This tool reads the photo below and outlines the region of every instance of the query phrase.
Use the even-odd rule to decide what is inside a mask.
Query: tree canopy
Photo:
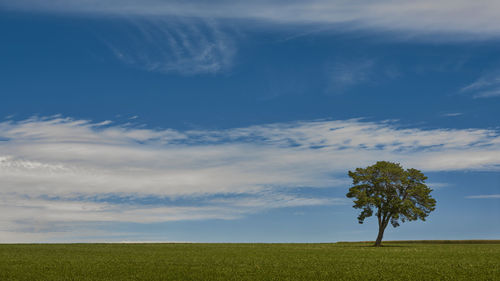
[[[404,170],[401,164],[384,161],[380,161],[373,165],[363,168],[358,168],[354,171],[349,171],[349,175],[352,179],[353,186],[351,187],[346,195],[349,198],[354,198],[354,208],[361,209],[358,219],[359,223],[363,223],[365,219],[375,214],[378,220],[379,230],[375,246],[380,246],[383,237],[384,231],[390,221],[394,228],[406,221],[423,220],[435,209],[436,201],[430,194],[432,190],[425,183],[426,177],[421,171],[412,168]]]

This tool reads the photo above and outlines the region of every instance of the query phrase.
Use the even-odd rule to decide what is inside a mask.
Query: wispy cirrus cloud
[[[90,0],[58,0],[54,1],[42,0],[25,0],[11,1],[1,0],[0,7],[4,8],[55,12],[76,13],[152,16],[173,16],[230,19],[248,19],[256,21],[265,21],[286,24],[340,24],[343,28],[362,29],[388,31],[404,31],[409,32],[413,35],[435,33],[443,33],[468,35],[472,37],[497,37],[500,33],[500,23],[497,15],[500,10],[500,5],[497,1],[487,0],[472,1],[462,0],[447,0],[437,1],[425,0],[416,2],[407,0],[399,1],[384,0],[380,1],[346,1],[342,0],[330,1],[325,0],[303,1],[289,1],[285,2],[277,0],[271,1],[229,1],[225,0],[207,1],[187,1],[173,0],[169,1],[153,0]]]
[[[328,68],[327,73],[328,77],[328,81],[327,92],[335,94],[343,93],[348,89],[367,82],[372,78],[375,64],[375,59],[359,59],[351,61],[348,62],[344,61],[340,61],[335,63]]]
[[[460,91],[463,93],[471,94],[473,98],[487,98],[500,97],[500,73],[496,72],[495,73],[491,73],[483,76],[479,78],[472,83],[464,87]]]
[[[442,116],[447,117],[455,117],[463,115],[463,113],[459,112],[451,112],[453,113],[448,113],[442,114]]]
[[[129,127],[108,121],[98,122],[58,117],[45,118],[32,118],[21,121],[8,120],[0,123],[0,236],[5,237],[16,237],[13,233],[25,233],[24,237],[32,237],[28,233],[41,233],[39,239],[46,241],[61,235],[46,234],[64,232],[69,237],[80,231],[83,223],[86,229],[99,228],[99,223],[120,223],[124,222],[147,223],[184,220],[235,219],[274,208],[344,204],[349,203],[343,198],[311,196],[306,190],[324,188],[347,187],[349,182],[345,174],[347,170],[367,165],[381,159],[400,162],[404,165],[428,171],[463,170],[500,170],[500,137],[498,131],[482,129],[440,129],[428,130],[399,128],[394,122],[364,122],[357,119],[343,120],[309,121],[260,125],[222,130],[196,130],[180,131],[171,129],[157,130]]]
[[[127,31],[122,33],[121,39],[114,31],[112,36],[103,35],[104,40],[116,58],[125,63],[149,71],[164,73],[179,73],[184,75],[221,73],[231,69],[237,51],[236,36],[224,27],[238,26],[237,30],[245,30],[250,26],[267,29],[286,26],[292,27],[294,35],[333,31],[368,31],[397,33],[399,38],[422,38],[428,36],[442,40],[452,40],[496,38],[500,35],[500,23],[497,16],[500,6],[496,1],[484,0],[476,1],[456,0],[433,1],[429,0],[419,1],[346,1],[342,0],[330,1],[325,0],[303,1],[228,1],[224,0],[206,1],[117,0],[54,0],[22,0],[14,1],[0,0],[0,9],[98,16],[122,20],[121,25],[127,27]],[[350,84],[349,79],[362,79],[360,74],[351,77],[346,73],[333,79],[342,79],[344,85]],[[496,96],[499,91],[482,93],[486,96]],[[333,91],[339,91],[335,86]]]
[[[101,37],[117,59],[132,66],[148,71],[164,73],[179,73],[184,75],[205,74],[214,74],[226,71],[231,68],[236,49],[233,37],[229,35],[213,20],[177,18],[164,18],[152,17],[150,18],[122,18],[120,26],[111,30],[112,34],[103,33]]]
[[[500,194],[490,194],[488,195],[479,195],[467,196],[464,198],[471,199],[500,199]]]

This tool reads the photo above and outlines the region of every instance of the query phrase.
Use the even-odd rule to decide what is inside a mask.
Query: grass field
[[[30,244],[0,245],[0,281],[23,280],[29,281],[44,280],[117,280],[121,281],[132,280],[427,280],[500,280],[500,243],[496,241],[483,241],[483,243],[452,243],[420,242],[387,242],[383,248],[374,248],[365,243],[307,244]]]

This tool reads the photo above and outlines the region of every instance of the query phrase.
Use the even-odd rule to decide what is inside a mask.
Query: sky
[[[51,0],[0,1],[0,243],[59,242],[324,242],[374,240],[378,230],[375,217],[360,225],[352,201],[345,196],[352,183],[347,171],[385,160],[423,171],[438,206],[425,221],[407,222],[397,228],[387,227],[385,240],[430,239],[500,239],[500,22],[498,1],[390,1],[325,1],[269,1]]]

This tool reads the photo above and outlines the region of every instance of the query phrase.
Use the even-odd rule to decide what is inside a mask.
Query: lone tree
[[[377,217],[379,226],[377,238],[374,246],[381,246],[384,231],[390,221],[394,228],[399,226],[400,222],[413,221],[419,219],[424,221],[431,211],[435,210],[436,201],[432,198],[430,194],[432,190],[424,183],[427,178],[422,172],[416,169],[411,169],[404,170],[400,164],[384,161],[380,161],[373,165],[363,168],[358,168],[354,171],[349,171],[349,177],[353,179],[353,184],[346,196],[349,198],[355,198],[353,207],[362,210],[358,217],[359,224],[362,224],[366,218],[372,216],[374,212]]]

